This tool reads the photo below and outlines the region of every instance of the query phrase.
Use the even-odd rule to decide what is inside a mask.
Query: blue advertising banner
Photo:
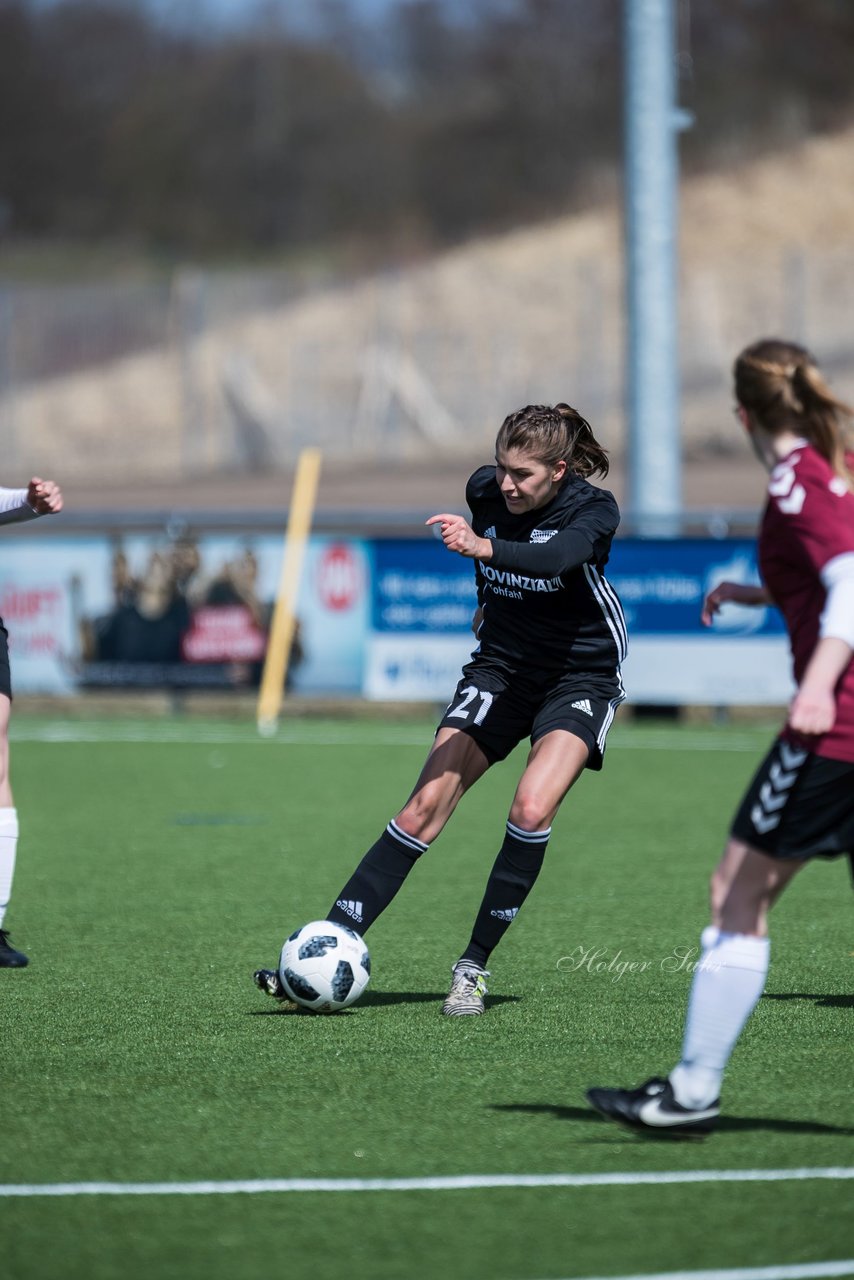
[[[724,605],[710,629],[701,625],[700,612],[705,595],[721,580],[758,583],[754,543],[749,540],[659,540],[617,539],[605,574],[622,599],[629,631],[629,655],[622,671],[629,698],[639,703],[781,704],[792,695],[785,629],[775,608]],[[447,552],[439,542],[424,539],[377,542],[373,545],[371,631],[368,638],[365,692],[370,698],[448,700],[475,642],[469,627],[476,602],[472,564]]]
[[[468,632],[477,603],[473,563],[450,553],[437,540],[384,540],[373,543],[373,559],[372,628],[378,632]]]
[[[274,534],[204,534],[172,540],[161,534],[58,536],[40,527],[0,538],[0,613],[9,629],[14,689],[20,692],[73,693],[81,689],[138,686],[252,688],[258,681],[281,563],[282,539]],[[375,540],[311,537],[298,601],[299,645],[289,672],[294,693],[447,703],[476,642],[470,628],[476,604],[473,565],[432,538]],[[707,629],[699,621],[703,598],[718,581],[758,582],[752,541],[617,539],[606,573],[621,598],[628,622],[629,654],[622,671],[629,700],[653,704],[784,704],[792,693],[787,639],[776,609],[726,605]]]
[[[709,539],[661,540],[619,539],[614,542],[606,576],[621,597],[630,635],[709,635],[700,620],[701,606],[706,595],[717,583],[726,580],[747,584],[760,582],[755,553],[755,544],[750,540],[719,540]],[[730,604],[723,607],[714,624],[714,631],[743,635],[784,635],[784,628],[778,612],[772,608],[747,608]]]
[[[754,585],[760,582],[755,556],[755,543],[750,540],[659,540],[617,539],[606,572],[623,603],[629,636],[629,655],[623,666],[624,682],[630,702],[655,705],[784,705],[793,693],[787,635],[778,611],[772,607],[723,606],[708,629],[699,620],[705,595],[722,580]]]
[[[470,627],[477,604],[473,563],[448,552],[439,540],[377,540],[372,547],[372,603],[364,688],[367,697],[380,700],[449,701],[461,668],[477,644]]]

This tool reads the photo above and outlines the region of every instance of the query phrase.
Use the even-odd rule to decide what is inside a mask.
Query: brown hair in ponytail
[[[515,449],[553,467],[560,460],[566,461],[568,470],[583,478],[597,473],[606,476],[609,469],[607,450],[598,443],[589,424],[577,410],[563,402],[554,406],[530,405],[509,415],[502,424],[496,440],[496,450],[503,452]]]
[[[805,437],[829,463],[837,474],[854,490],[854,476],[846,462],[845,453],[850,440],[850,425],[854,410],[832,394],[814,358],[807,349],[797,344],[777,339],[764,339],[744,349],[736,359],[734,366],[735,395],[738,402],[754,417],[761,428],[773,435],[785,430],[792,430]]]

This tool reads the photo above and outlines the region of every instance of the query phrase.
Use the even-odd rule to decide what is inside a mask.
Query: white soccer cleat
[[[486,979],[489,972],[467,961],[458,961],[452,971],[452,981],[449,993],[443,1005],[443,1014],[449,1016],[470,1016],[482,1014],[485,1010],[485,997],[487,993]]]

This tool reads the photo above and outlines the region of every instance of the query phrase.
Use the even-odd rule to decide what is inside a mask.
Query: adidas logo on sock
[[[505,909],[495,909],[490,912],[491,916],[506,922],[511,922],[515,917],[519,910],[518,906],[513,908]]]
[[[571,704],[572,708],[577,709],[592,717],[593,713],[590,701],[587,699],[580,699]]]
[[[363,906],[362,902],[350,900],[345,900],[341,899],[336,902],[336,906],[357,922],[361,923],[363,919]]]

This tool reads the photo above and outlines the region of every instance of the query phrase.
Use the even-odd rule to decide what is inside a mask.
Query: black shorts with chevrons
[[[805,859],[854,854],[854,763],[818,756],[778,738],[759,767],[745,794],[731,826],[731,835],[771,857],[782,859]]]

